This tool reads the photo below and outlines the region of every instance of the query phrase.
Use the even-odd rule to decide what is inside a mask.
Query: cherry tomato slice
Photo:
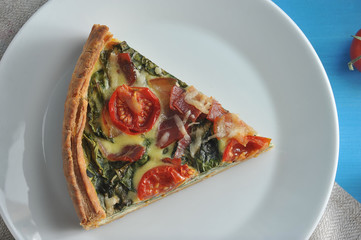
[[[256,155],[267,148],[269,146],[271,139],[263,137],[255,136],[247,136],[246,138],[248,142],[245,146],[241,144],[235,139],[234,138],[230,139],[223,154],[223,156],[222,161],[227,162],[232,162],[246,159],[247,158],[252,157]]]
[[[181,166],[181,158],[172,158],[174,159],[170,158],[166,158],[162,159],[162,162],[174,165],[175,166]]]
[[[126,85],[122,85],[115,90],[110,99],[108,106],[111,120],[114,125],[122,131],[127,134],[134,135],[140,134],[146,132],[150,130],[158,118],[160,113],[160,104],[158,98],[151,92],[149,88],[143,87],[130,87]]]
[[[141,179],[138,188],[138,198],[141,200],[145,200],[157,195],[164,193],[174,188],[183,182],[186,179],[177,171],[176,167],[165,165],[163,166],[155,167],[146,172]]]
[[[150,198],[167,192],[173,189],[178,186],[182,183],[188,178],[194,174],[194,171],[185,164],[185,165],[180,166],[176,164],[171,165],[164,165],[153,168],[147,171],[142,177],[139,183],[138,188],[138,198],[141,200],[145,200]]]

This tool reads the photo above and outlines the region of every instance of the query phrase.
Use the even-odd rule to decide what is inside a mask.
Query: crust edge
[[[82,148],[82,137],[86,121],[86,115],[88,102],[86,101],[88,87],[92,71],[101,51],[105,45],[112,37],[107,26],[101,25],[94,25],[84,46],[81,54],[76,64],[69,87],[67,96],[64,107],[64,115],[62,136],[63,171],[67,182],[68,190],[74,205],[75,209],[80,220],[80,224],[86,229],[97,227],[99,222],[107,216],[101,206],[95,190],[90,180],[87,175],[83,149]]]

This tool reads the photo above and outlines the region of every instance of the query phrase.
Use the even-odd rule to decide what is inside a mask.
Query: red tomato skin
[[[355,59],[360,56],[361,56],[361,40],[354,38],[353,38],[350,49],[350,56],[351,60]],[[353,65],[357,70],[361,71],[361,60],[357,60]],[[361,38],[361,28],[356,34],[356,36],[360,36]]]
[[[159,195],[168,191],[174,188],[183,182],[185,179],[177,170],[174,166],[164,165],[162,166],[156,167],[149,170],[143,175],[139,183],[138,188],[138,198],[141,200],[146,200],[152,197]]]
[[[121,85],[115,90],[110,99],[108,105],[111,120],[114,125],[122,131],[127,134],[131,135],[135,135],[150,131],[157,120],[160,114],[160,103],[157,97],[151,92],[149,88],[143,87],[130,87],[126,85]],[[145,122],[142,126],[137,121],[139,116],[136,112],[132,114],[130,123],[127,125],[119,119],[117,107],[117,101],[118,97],[124,95],[125,101],[131,98],[136,91],[144,98],[152,102],[152,106]]]
[[[231,162],[244,160],[250,157],[252,157],[256,155],[267,148],[272,140],[269,138],[262,137],[256,136],[247,136],[246,138],[247,144],[243,145],[233,138],[229,140],[229,141],[223,154],[223,156],[222,161],[227,162]]]
[[[166,163],[172,164],[170,165],[164,165],[152,168],[145,173],[142,177],[138,185],[137,193],[139,200],[143,201],[162,194],[166,193],[175,188],[181,184],[187,179],[191,177],[195,174],[195,171],[188,166],[187,164],[181,165],[181,159],[171,159],[167,158],[162,160]]]

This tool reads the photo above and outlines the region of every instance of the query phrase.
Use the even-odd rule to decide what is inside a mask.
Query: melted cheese
[[[114,89],[112,90],[114,91],[116,87],[120,86],[127,83],[126,78],[121,69],[119,68],[118,59],[117,55],[113,52],[112,52],[109,57],[108,66],[108,76],[110,79],[111,85]]]
[[[179,130],[184,136],[185,139],[189,140],[190,138],[190,137],[187,132],[186,130],[183,122],[178,115],[174,115],[174,118],[177,126]]]
[[[216,126],[216,134],[217,138],[225,138],[229,139],[232,138],[236,138],[242,145],[246,135],[254,135],[255,131],[249,126],[245,123],[235,114],[228,114],[223,116],[217,120]]]
[[[106,195],[104,201],[106,209],[107,216],[108,215],[112,215],[114,212],[114,205],[118,203],[119,203],[120,200],[118,196],[116,195],[114,195],[114,196],[110,198]]]
[[[157,130],[161,120],[165,117],[161,114],[157,121],[151,130],[143,135],[130,135],[122,134],[114,138],[113,139],[113,143],[103,139],[98,139],[99,143],[105,148],[108,153],[118,153],[124,146],[129,145],[136,144],[143,145],[145,138],[150,139],[151,143],[147,150],[147,154],[149,157],[149,161],[144,165],[136,169],[133,179],[133,184],[136,190],[138,188],[138,184],[145,172],[157,166],[166,165],[162,160],[162,159],[171,157],[172,150],[174,147],[174,143],[168,146],[165,154],[163,149],[156,146]],[[137,197],[136,193],[129,192],[129,197],[135,202],[139,201]]]
[[[218,140],[218,145],[219,151],[223,156],[223,153],[227,145],[228,141],[228,139],[224,138]]]
[[[161,137],[159,141],[159,145],[162,146],[169,140],[170,134],[169,132],[165,132],[162,137]]]
[[[208,97],[202,93],[197,90],[194,86],[189,86],[191,87],[187,88],[185,95],[185,100],[188,104],[192,105],[205,114],[209,114],[208,113],[211,106],[212,102],[211,98]]]
[[[133,135],[121,134],[113,138],[113,142],[100,138],[97,139],[98,142],[105,151],[110,154],[114,154],[118,153],[127,145],[143,145],[145,139],[149,139],[151,143],[147,150],[147,154],[149,157],[149,161],[142,166],[136,169],[133,178],[133,185],[136,190],[143,175],[152,168],[169,164],[163,162],[162,159],[171,157],[172,151],[175,145],[175,142],[167,147],[166,151],[156,146],[156,142],[159,124],[166,118],[162,107],[160,116],[150,131],[146,133],[138,135]],[[105,99],[109,99],[117,87],[127,83],[125,76],[118,64],[118,58],[116,53],[112,52],[109,57],[107,66],[106,67],[106,72],[109,79],[109,83],[110,87],[105,91]],[[136,77],[136,81],[131,87],[148,87],[148,81],[158,77],[150,74],[144,70],[135,69]],[[108,215],[114,214],[114,206],[121,200],[115,195],[110,198],[106,195],[104,201],[107,214]],[[184,122],[189,118],[191,113],[189,112],[183,120],[176,116],[176,122],[179,129],[186,137],[190,138],[184,126]],[[98,59],[92,72],[94,73],[104,68]],[[138,202],[137,193],[129,191],[128,195],[134,202]],[[162,69],[158,67],[154,70],[158,75],[162,73]],[[139,106],[134,105],[134,109],[139,109]],[[106,49],[111,48],[110,44]],[[170,136],[166,136],[163,138],[167,138]],[[168,139],[162,139],[165,141]]]
[[[202,137],[206,130],[205,128],[201,127],[200,127],[196,129],[195,134],[195,140],[191,142],[190,147],[190,153],[193,158],[198,150],[201,146],[202,142]]]
[[[92,72],[92,74],[102,69],[102,66],[98,58],[97,62],[96,62]]]
[[[172,153],[171,149],[173,149],[174,145],[174,144],[169,145],[168,147],[168,151],[165,153],[163,153],[164,149],[162,149],[156,146],[154,142],[149,146],[148,151],[148,155],[150,159],[146,164],[138,169],[134,175],[133,183],[136,189],[137,187],[139,182],[144,173],[154,167],[162,165],[166,164],[161,160],[165,158],[170,158]]]
[[[109,154],[116,153],[118,153],[124,146],[129,145],[136,145],[136,144],[140,145],[144,142],[144,138],[141,137],[141,135],[130,135],[122,134],[114,138],[113,139],[113,143],[109,141],[99,138],[98,140],[100,143],[106,150]]]
[[[149,74],[144,71],[140,71],[136,69],[135,68],[136,77],[136,81],[133,85],[133,86],[140,87],[148,87],[147,81],[149,78]]]
[[[145,173],[149,170],[153,168],[158,166],[165,165],[165,163],[160,160],[162,159],[156,159],[154,158],[149,161],[144,165],[142,167],[138,168],[134,175],[133,182],[135,188],[137,189],[138,187],[139,182],[144,174]]]

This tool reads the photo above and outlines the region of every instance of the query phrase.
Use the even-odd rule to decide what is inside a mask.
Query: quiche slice
[[[105,224],[122,216],[231,167],[246,159],[254,157],[271,147],[271,139],[260,136],[235,114],[228,111],[213,98],[205,95],[192,86],[188,85],[162,69],[124,42],[114,39],[107,26],[101,25],[94,25],[76,65],[70,84],[65,104],[63,128],[63,165],[70,195],[83,227],[89,229]]]

